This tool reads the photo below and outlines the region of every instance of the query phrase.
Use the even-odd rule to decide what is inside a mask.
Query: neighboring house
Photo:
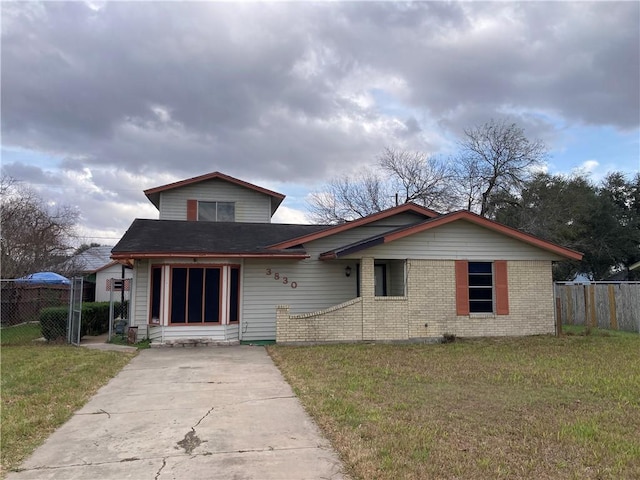
[[[443,215],[410,202],[357,220],[337,225],[290,225],[269,223],[285,196],[217,172],[146,190],[145,194],[160,211],[160,220],[136,219],[112,252],[112,258],[133,267],[136,288],[132,298],[132,325],[138,326],[138,338],[149,336],[154,342],[165,343],[183,339],[202,339],[221,342],[273,340],[280,342],[377,341],[438,338],[448,333],[463,336],[532,335],[554,333],[554,309],[552,267],[554,261],[581,258],[582,254],[464,211]]]
[[[91,301],[102,302],[110,300],[111,290],[111,281],[114,277],[118,279],[122,278],[123,265],[115,261],[110,258],[112,246],[97,246],[91,247],[72,257],[71,262],[75,271],[84,277],[85,284],[89,284],[93,287],[86,290],[89,298],[85,298],[86,301]],[[131,278],[133,278],[133,271],[129,268],[124,268],[124,279],[130,279],[125,282],[125,290],[129,290]],[[119,292],[115,298],[118,302],[121,299]]]

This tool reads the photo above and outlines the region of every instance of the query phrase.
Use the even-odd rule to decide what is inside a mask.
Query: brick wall
[[[464,337],[491,336],[516,336],[554,333],[554,322],[553,289],[551,261],[511,261],[507,262],[509,289],[509,315],[475,314],[457,317],[455,305],[455,261],[413,261],[409,264],[409,327],[410,337],[439,336],[449,333]]]
[[[303,314],[289,315],[289,305],[280,305],[276,307],[276,339],[277,343],[296,342],[317,342],[330,341],[339,342],[358,341],[363,339],[362,306],[362,298],[357,298],[342,304],[317,312]]]
[[[373,259],[363,259],[361,266],[361,297],[324,311],[300,315],[289,315],[287,306],[277,308],[277,342],[357,341],[362,340],[403,340],[442,336],[445,332],[464,337],[493,336],[516,336],[554,333],[553,283],[550,261],[509,261],[507,265],[509,286],[509,315],[475,314],[464,316],[456,316],[455,293],[455,262],[451,260],[407,260],[407,297],[373,297]]]

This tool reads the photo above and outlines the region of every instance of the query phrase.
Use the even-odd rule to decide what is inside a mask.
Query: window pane
[[[491,262],[469,262],[468,267],[470,275],[472,273],[491,273],[492,271],[491,266],[492,266]]]
[[[200,201],[202,202],[198,202],[198,221],[216,221],[216,202],[204,202]]]
[[[473,288],[469,290],[469,296],[470,300],[492,300],[492,288]]]
[[[171,298],[171,323],[185,323],[186,319],[185,318],[186,300],[187,288],[186,282],[187,276],[187,268],[173,268],[172,271]]]
[[[239,299],[239,268],[231,268],[230,277],[230,297],[229,318],[229,322],[234,322],[238,321]]]
[[[162,271],[161,267],[153,267],[152,270],[152,288],[151,311],[151,316],[152,320],[159,320],[160,313],[161,295],[161,283]]]
[[[228,202],[218,202],[217,207],[217,221],[222,222],[235,222],[235,207],[234,203]]]
[[[190,268],[188,276],[189,280],[188,289],[188,323],[198,323],[202,322],[202,306],[203,284],[203,268]]]
[[[480,274],[470,274],[469,277],[469,286],[483,286],[492,287],[492,275]]]
[[[205,273],[206,277],[205,284],[205,301],[204,322],[220,322],[220,268],[208,268]]]
[[[470,313],[493,313],[493,303],[490,301],[480,301],[476,300],[474,301],[470,301]]]

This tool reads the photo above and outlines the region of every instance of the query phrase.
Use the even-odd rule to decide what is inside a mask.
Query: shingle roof
[[[112,258],[132,258],[156,255],[220,255],[246,256],[257,255],[294,255],[298,256],[306,254],[302,248],[274,249],[267,249],[267,246],[328,228],[326,225],[293,225],[287,224],[224,222],[205,222],[165,220],[136,219],[112,251]]]
[[[74,265],[79,271],[88,272],[93,272],[101,268],[107,264],[111,263],[110,255],[112,246],[99,246],[95,247],[91,247],[78,254],[73,256],[72,261]]]

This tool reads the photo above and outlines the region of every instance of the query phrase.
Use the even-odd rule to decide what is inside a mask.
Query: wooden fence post
[[[556,316],[556,336],[559,336],[558,337],[562,335],[562,314],[561,299],[558,297],[555,298]]]
[[[610,284],[608,287],[609,312],[610,314],[610,328],[614,330],[618,330],[615,293],[614,289],[614,285]]]

